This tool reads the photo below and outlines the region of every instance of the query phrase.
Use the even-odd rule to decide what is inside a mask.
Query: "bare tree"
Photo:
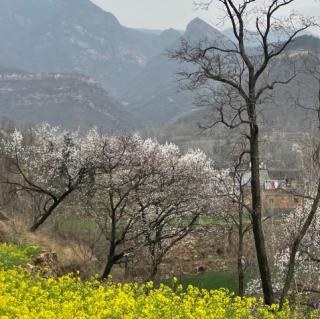
[[[235,40],[216,43],[209,43],[205,41],[196,44],[183,40],[180,49],[170,53],[172,58],[192,67],[180,72],[180,77],[188,82],[188,89],[211,88],[216,81],[220,84],[219,90],[228,94],[220,94],[220,98],[226,97],[228,98],[217,105],[218,119],[207,127],[212,127],[220,122],[232,130],[245,125],[247,129],[245,133],[249,143],[249,153],[251,166],[252,224],[257,257],[265,302],[270,305],[273,301],[273,293],[270,270],[262,225],[262,209],[260,179],[259,122],[260,107],[264,98],[278,85],[288,84],[295,76],[294,70],[284,75],[283,79],[270,79],[269,74],[270,67],[280,59],[297,35],[315,24],[313,20],[301,17],[293,14],[282,19],[279,15],[284,8],[294,4],[296,0],[273,0],[265,1],[263,7],[259,6],[259,2],[255,0],[213,0],[197,2],[202,6],[208,7],[212,5],[220,6],[225,14],[224,19],[231,24]],[[253,50],[248,46],[247,39],[253,35],[260,43],[260,47]],[[275,31],[286,37],[274,43],[269,40],[270,34]],[[252,21],[254,21],[255,32],[250,31]]]

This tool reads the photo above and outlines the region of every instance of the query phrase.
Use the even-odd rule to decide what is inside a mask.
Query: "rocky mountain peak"
[[[184,36],[187,40],[192,41],[206,40],[210,41],[215,40],[221,40],[226,39],[224,35],[217,29],[213,27],[209,24],[203,20],[197,17],[198,18],[193,19],[187,26]]]

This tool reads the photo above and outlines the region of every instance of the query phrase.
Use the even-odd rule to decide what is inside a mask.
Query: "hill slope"
[[[122,94],[119,98],[135,113],[141,115],[141,122],[147,127],[161,126],[170,123],[187,114],[194,108],[193,103],[193,93],[179,90],[176,74],[181,67],[179,63],[169,59],[167,52],[164,51],[147,64],[141,72],[127,85]],[[174,49],[179,47],[182,39],[193,42],[198,42],[202,40],[223,42],[228,41],[226,37],[216,29],[198,18],[195,18],[188,26],[184,34],[167,49]]]
[[[86,129],[91,126],[97,126],[109,131],[114,131],[127,130],[135,126],[134,116],[123,107],[110,97],[108,93],[96,82],[88,77],[76,74],[38,74],[4,68],[0,68],[0,113],[2,117],[6,117],[20,124],[32,124],[44,121],[54,125],[60,125],[64,127],[75,129],[79,128]]]

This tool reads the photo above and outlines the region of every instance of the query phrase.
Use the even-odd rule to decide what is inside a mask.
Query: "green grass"
[[[201,274],[189,275],[178,278],[179,282],[186,288],[188,285],[192,285],[202,289],[213,290],[223,288],[225,288],[236,293],[237,293],[238,289],[238,281],[237,272],[228,271],[224,272],[210,272]],[[256,277],[256,271],[252,270],[246,273],[245,283],[252,279]],[[169,286],[173,284],[169,279],[163,282]]]
[[[189,285],[192,285],[201,288],[210,290],[213,289],[226,288],[232,291],[237,291],[237,274],[232,272],[209,272],[209,273],[193,275],[186,276],[181,278],[181,284],[186,287]]]
[[[19,266],[23,266],[27,264],[32,262],[32,259],[40,254],[41,249],[36,246],[29,246],[10,244],[0,244],[0,268],[11,269]]]

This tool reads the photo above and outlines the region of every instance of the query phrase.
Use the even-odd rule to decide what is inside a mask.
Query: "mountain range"
[[[0,67],[0,111],[1,117],[12,119],[19,125],[32,124],[43,122],[50,122],[50,124],[61,126],[71,129],[78,129],[85,130],[93,126],[97,126],[111,132],[128,131],[128,128],[135,128],[134,115],[113,99],[107,93],[98,82],[89,77],[77,74],[41,73],[33,73],[5,67]]]
[[[119,86],[123,86],[125,82],[141,69],[153,58],[180,36],[178,31],[168,30],[159,34],[150,33],[123,27],[111,13],[106,12],[87,0],[0,0],[0,40],[2,45],[0,52],[0,64],[11,66],[34,72],[74,72],[83,73],[94,78],[100,82],[112,93],[116,92]]]
[[[194,94],[180,89],[176,79],[176,73],[180,66],[177,62],[168,59],[167,50],[178,47],[182,39],[197,42],[202,39],[218,42],[229,42],[230,30],[221,32],[205,22],[197,18],[191,21],[184,32],[172,29],[162,31],[138,30],[122,26],[114,15],[101,9],[88,0],[0,0],[0,7],[0,92],[0,115],[10,118],[20,124],[45,121],[71,128],[80,127],[84,129],[94,125],[110,131],[129,130],[140,130],[168,125],[171,126],[187,119],[199,117],[193,105]],[[295,42],[293,49],[320,47],[320,39],[305,35]]]

